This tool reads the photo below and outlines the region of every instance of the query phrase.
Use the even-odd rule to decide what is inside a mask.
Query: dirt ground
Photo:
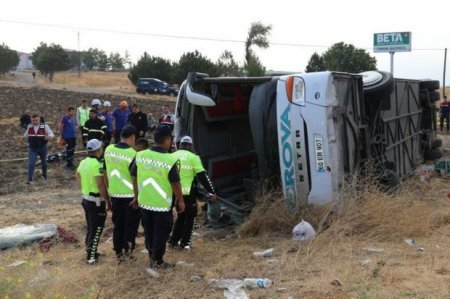
[[[0,251],[0,298],[224,298],[223,290],[207,284],[210,279],[266,277],[274,282],[269,288],[245,289],[250,298],[450,298],[450,200],[446,197],[449,190],[450,176],[436,176],[428,183],[422,183],[416,178],[409,179],[399,192],[393,195],[374,192],[357,193],[350,213],[334,220],[311,241],[295,243],[291,236],[292,225],[304,218],[315,225],[319,222],[313,212],[307,211],[302,214],[278,216],[273,212],[279,210],[280,205],[264,206],[256,211],[248,225],[258,226],[254,219],[267,222],[270,228],[255,235],[241,233],[239,227],[213,230],[200,226],[194,237],[193,250],[188,252],[169,249],[166,260],[180,264],[172,270],[161,271],[160,278],[151,278],[144,270],[147,264],[147,254],[141,252],[144,248],[142,236],[137,239],[136,261],[117,265],[112,249],[112,221],[109,213],[99,250],[103,255],[99,265],[89,266],[85,264],[82,242],[76,245],[59,242],[50,248],[49,253],[42,253],[37,244]],[[74,173],[64,169],[64,162],[49,164],[49,180],[46,184],[39,182],[31,186],[26,185],[26,161],[3,161],[27,156],[27,147],[18,143],[22,132],[18,125],[18,116],[27,109],[42,111],[49,125],[54,129],[60,116],[69,105],[77,106],[82,99],[98,98],[112,101],[114,106],[123,97],[105,94],[92,94],[37,88],[4,86],[0,87],[0,130],[2,134],[0,146],[0,228],[17,224],[54,223],[74,233],[82,241],[86,228],[80,203],[80,193],[75,184]],[[130,103],[135,101],[143,106],[143,110],[157,112],[163,102],[174,104],[170,99],[162,98],[127,98]],[[273,258],[253,258],[252,252],[274,247]],[[442,135],[446,157],[450,155],[450,135]],[[16,261],[26,261],[19,267],[7,266]],[[416,243],[411,246],[404,242],[406,238],[414,239]],[[49,152],[58,150],[52,142]],[[77,163],[84,155],[77,154]],[[374,253],[371,247],[381,249]]]

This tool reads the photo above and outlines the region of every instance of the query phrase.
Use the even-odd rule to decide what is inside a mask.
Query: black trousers
[[[84,148],[86,148],[87,142],[88,141],[87,136],[84,135],[84,126],[80,126],[80,129],[82,141]]]
[[[132,198],[117,198],[111,197],[112,207],[112,220],[114,225],[113,236],[113,244],[116,255],[120,255],[127,252],[134,250],[136,242],[135,241],[137,234],[138,229],[141,216],[139,209],[135,210],[130,206],[130,202],[134,199]]]
[[[66,144],[66,152],[67,166],[73,166],[73,159],[76,143],[76,137],[72,137],[74,138],[65,138],[64,140]]]
[[[164,212],[159,212],[141,209],[142,217],[142,223],[144,227],[145,243],[146,247],[149,252],[150,259],[159,262],[163,262],[163,257],[165,253],[166,247],[166,243],[169,238],[173,223],[173,215],[172,211]]]
[[[443,131],[444,121],[445,119],[446,123],[447,132],[449,132],[450,126],[450,122],[449,124],[450,117],[449,113],[443,114],[441,112],[440,117],[440,131]]]
[[[121,133],[122,129],[118,130],[116,130],[114,138],[114,143],[116,144],[120,142],[121,137]]]
[[[92,259],[96,259],[97,255],[97,250],[100,239],[104,226],[106,218],[106,211],[105,202],[103,201],[100,206],[97,206],[95,202],[88,201],[83,199],[82,203],[85,213],[85,217],[87,224],[87,232],[86,236],[85,241],[87,256],[87,260]]]
[[[110,144],[112,136],[112,133],[107,131],[103,137],[103,141],[104,147],[105,148]]]
[[[191,244],[192,233],[193,231],[197,215],[197,201],[195,196],[183,195],[185,204],[185,211],[179,214],[174,225],[171,238],[170,243],[175,246],[180,242],[180,245],[183,247]]]

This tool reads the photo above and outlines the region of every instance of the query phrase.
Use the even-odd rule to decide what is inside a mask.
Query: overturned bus
[[[220,216],[246,212],[257,187],[266,182],[280,186],[287,202],[293,210],[305,205],[322,205],[335,199],[341,190],[345,174],[352,174],[362,162],[372,157],[390,185],[398,184],[401,178],[411,174],[417,163],[440,158],[442,141],[435,138],[435,101],[439,100],[439,81],[424,80],[394,79],[390,73],[372,71],[359,74],[324,72],[287,75],[276,77],[226,77],[210,78],[207,74],[190,73],[180,89],[176,105],[175,139],[179,140],[185,134],[193,137],[195,150],[201,155],[205,168],[213,181],[220,199]]]

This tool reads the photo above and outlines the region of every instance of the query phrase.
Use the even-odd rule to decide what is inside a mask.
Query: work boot
[[[158,261],[153,261],[153,263],[151,263],[150,267],[156,269],[167,269],[174,268],[175,266],[175,264],[168,263],[162,260]]]

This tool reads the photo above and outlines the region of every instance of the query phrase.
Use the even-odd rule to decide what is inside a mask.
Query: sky
[[[242,65],[244,60],[244,42],[252,22],[258,21],[273,26],[268,40],[272,43],[268,49],[254,49],[267,70],[304,72],[309,59],[314,52],[321,54],[336,42],[345,42],[366,50],[371,55],[376,57],[378,70],[390,71],[390,53],[373,53],[373,34],[385,32],[411,32],[412,51],[394,53],[394,76],[404,78],[443,80],[444,60],[444,49],[450,46],[450,0],[417,1],[413,0],[379,0],[375,1],[353,0],[316,0],[312,1],[294,0],[265,1],[259,0],[229,0],[225,1],[203,0],[148,0],[110,1],[96,0],[84,1],[22,0],[5,2],[0,10],[0,41],[16,51],[31,52],[42,42],[60,44],[64,49],[85,50],[92,48],[99,48],[107,53],[118,52],[123,56],[127,50],[135,64],[143,52],[175,61],[185,52],[197,50],[215,62],[224,50],[230,50],[237,61]],[[450,85],[450,68],[446,68],[446,85]]]

